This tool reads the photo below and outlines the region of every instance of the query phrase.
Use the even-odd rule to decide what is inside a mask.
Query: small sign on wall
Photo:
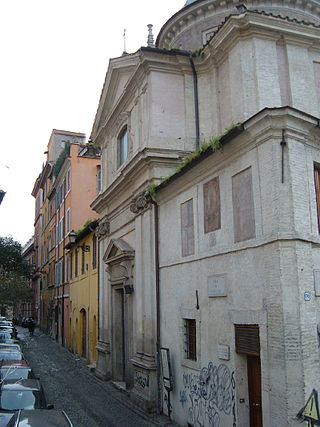
[[[229,361],[230,359],[230,347],[227,345],[218,345],[218,358],[224,360]]]
[[[315,292],[315,296],[320,296],[320,270],[314,270],[314,282]]]
[[[208,297],[223,297],[227,296],[226,275],[224,274],[222,275],[217,275],[209,276],[207,281],[208,287]]]

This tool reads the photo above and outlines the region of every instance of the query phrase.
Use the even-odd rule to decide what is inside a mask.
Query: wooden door
[[[260,357],[247,355],[248,384],[249,396],[250,418],[250,427],[262,427],[262,409],[261,386],[261,368]]]

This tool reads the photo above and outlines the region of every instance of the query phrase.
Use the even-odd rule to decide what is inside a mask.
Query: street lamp
[[[77,234],[72,230],[69,234],[69,241],[70,245],[74,244],[76,240]]]

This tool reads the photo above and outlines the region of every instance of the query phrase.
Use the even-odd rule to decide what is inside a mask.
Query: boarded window
[[[215,178],[208,182],[203,185],[204,211],[204,232],[206,233],[214,231],[221,228],[220,188],[219,187],[219,177],[215,177]]]
[[[184,346],[185,358],[191,360],[196,361],[197,357],[196,356],[196,320],[194,319],[184,319]]]
[[[255,237],[255,228],[254,205],[253,198],[252,175],[251,167],[237,174],[232,177],[232,187],[233,209],[234,231],[234,238],[235,242],[238,242],[250,239]]]
[[[257,356],[261,355],[260,354],[259,325],[235,325],[235,338],[236,352],[240,354],[247,354]]]
[[[314,171],[315,182],[316,200],[317,206],[318,224],[318,229],[320,233],[320,168],[316,167]]]
[[[182,256],[186,256],[194,254],[194,230],[193,207],[193,199],[181,204],[181,224],[182,246]]]

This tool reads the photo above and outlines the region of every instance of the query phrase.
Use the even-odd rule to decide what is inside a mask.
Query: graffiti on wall
[[[135,383],[139,385],[143,389],[147,387],[148,389],[149,385],[149,375],[147,374],[139,373],[141,372],[136,372],[135,381]]]
[[[224,363],[217,366],[210,362],[207,367],[202,368],[199,374],[187,373],[186,371],[183,375],[183,380],[184,390],[180,390],[180,402],[183,408],[187,408],[188,412],[188,422],[194,426],[199,426],[209,425],[213,427],[219,427],[220,423],[221,414],[233,415],[233,426],[236,426],[235,395],[235,386],[234,375]]]
[[[305,405],[299,412],[297,415],[297,418],[303,421],[307,421],[309,427],[313,427],[317,425],[320,425],[320,415],[319,410],[318,395],[317,391],[314,388],[310,396]]]

